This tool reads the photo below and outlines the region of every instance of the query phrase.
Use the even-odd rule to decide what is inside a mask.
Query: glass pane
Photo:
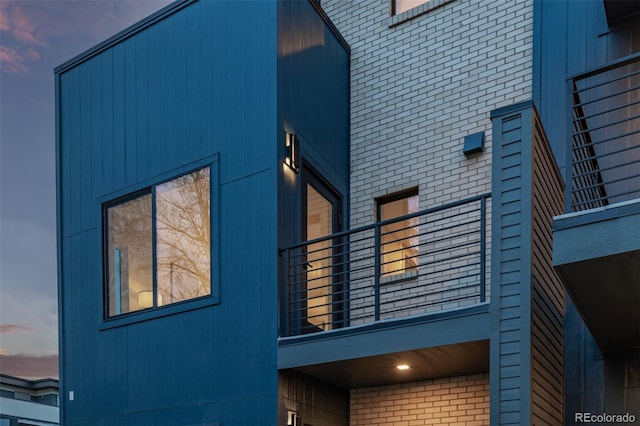
[[[108,275],[109,311],[109,316],[117,315],[152,307],[152,251],[151,195],[147,194],[109,208],[107,212],[108,234],[108,241],[107,254],[109,269]]]
[[[381,230],[382,274],[386,276],[417,270],[418,262],[418,249],[419,245],[418,236],[418,218],[412,218],[396,222],[383,226]],[[385,203],[380,205],[380,219],[382,221],[399,217],[418,211],[418,195],[414,195],[408,197]]]
[[[331,329],[331,317],[332,255],[331,241],[327,240],[308,245],[307,264],[307,321],[312,324],[325,330]],[[307,186],[307,239],[311,240],[332,234],[333,226],[332,204],[308,183]]]
[[[395,0],[395,14],[399,14],[411,9],[412,9],[420,5],[428,2],[430,0]]]
[[[210,172],[208,167],[157,186],[156,191],[156,220],[157,304],[159,306],[203,296],[211,294],[210,233]]]

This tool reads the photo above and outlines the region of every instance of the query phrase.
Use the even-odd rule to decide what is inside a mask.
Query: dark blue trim
[[[576,80],[587,78],[597,74],[617,68],[640,60],[640,52],[638,52],[610,62],[602,66],[599,66],[567,77],[566,79],[567,81]]]
[[[219,205],[219,154],[214,154],[199,160],[185,165],[104,196],[98,198],[98,210],[100,214],[100,229],[99,247],[103,295],[101,322],[99,329],[107,329],[186,311],[220,303],[220,283],[219,258],[220,254],[219,229],[220,214]],[[209,166],[210,215],[210,295],[160,306],[157,305],[156,224],[156,201],[154,188],[157,186]],[[108,247],[108,225],[106,212],[108,208],[150,192],[151,197],[152,237],[152,275],[153,307],[144,310],[109,316],[109,298],[107,253]]]
[[[532,211],[533,193],[533,130],[534,126],[533,119],[535,112],[534,104],[531,100],[531,109],[521,112],[521,175],[521,240],[521,289],[520,298],[521,302],[519,316],[521,320],[520,337],[520,379],[522,396],[521,401],[520,420],[522,424],[532,424],[532,353],[531,349],[532,343],[532,267],[532,256],[531,249],[533,245],[532,235],[533,229]]]
[[[65,424],[66,416],[66,411],[65,407],[67,399],[64,386],[64,378],[66,370],[63,366],[65,365],[64,324],[64,296],[63,273],[63,256],[62,249],[63,245],[62,212],[62,197],[61,193],[62,189],[61,164],[61,115],[60,76],[56,74],[54,77],[55,81],[55,161],[56,173],[55,177],[56,191],[56,228],[57,236],[56,240],[57,258],[57,277],[58,325],[58,347],[59,369],[59,392],[60,424]]]
[[[555,216],[552,227],[553,231],[557,231],[572,228],[579,226],[615,219],[640,213],[640,201],[633,201],[633,202],[614,204],[609,206],[561,216]]]
[[[318,1],[308,0],[331,31],[338,41],[344,48],[346,52],[350,55],[351,49],[349,45],[335,26],[324,10],[322,8]]]
[[[481,227],[480,234],[481,232],[480,239],[481,237],[480,246],[481,253],[480,258],[480,302],[483,303],[486,301],[486,251],[487,253],[486,244],[486,224],[487,220],[486,215],[487,210],[486,207],[486,198],[481,198],[481,218],[480,225]]]
[[[313,240],[305,241],[279,250],[283,251],[287,249],[293,249],[302,247],[329,239],[337,238],[351,234],[360,232],[394,223],[401,220],[406,220],[433,213],[449,209],[455,207],[460,206],[491,197],[491,193],[486,193],[456,201],[435,207],[426,209],[413,213],[399,217],[393,218],[356,228],[343,231],[319,238]]]
[[[306,343],[313,341],[330,340],[337,337],[342,337],[369,332],[420,324],[457,318],[489,312],[489,303],[483,303],[466,308],[462,308],[453,310],[435,313],[430,313],[412,317],[394,320],[386,320],[360,326],[350,327],[326,331],[325,332],[278,339],[278,346],[286,346],[294,344]]]
[[[501,225],[502,175],[501,165],[502,161],[502,139],[503,129],[502,116],[510,112],[514,112],[519,109],[512,106],[492,111],[490,115],[492,122],[492,179],[491,186],[492,190],[491,225],[491,245],[492,251],[490,284],[491,292],[489,321],[490,327],[490,374],[489,378],[490,386],[490,420],[497,424],[500,416],[500,403],[499,399],[500,387],[500,318],[501,276],[499,272],[501,268],[500,262],[501,258],[499,249],[501,245]]]
[[[534,107],[534,103],[532,99],[524,101],[518,103],[499,108],[491,111],[490,116],[491,119],[497,118],[501,116],[513,113]]]
[[[310,336],[282,339],[277,347],[277,369],[293,368],[399,352],[433,348],[484,340],[488,340],[490,331],[488,304],[478,306],[399,320],[382,321],[374,326],[357,326],[348,331],[344,330],[334,330],[325,332],[321,338],[314,338]]]
[[[152,187],[150,192],[151,200],[151,228],[152,260],[152,309],[158,308],[158,296],[157,292],[158,288],[157,281],[157,241],[157,220],[156,204],[157,202],[155,186]],[[106,288],[109,282],[105,282],[105,286]],[[106,228],[104,232],[108,232],[108,228]],[[106,314],[105,319],[110,317]],[[172,293],[170,297],[174,297]],[[108,311],[104,313],[108,314]],[[106,244],[108,244],[107,240]]]
[[[99,196],[97,200],[100,205],[110,204],[119,199],[131,195],[137,192],[147,190],[151,187],[159,185],[170,181],[179,177],[208,166],[218,168],[218,159],[219,155],[217,153],[183,165],[166,172],[157,175],[140,181],[132,185],[127,186],[115,191]]]
[[[140,311],[136,311],[129,313],[123,314],[106,319],[98,328],[102,331],[163,317],[207,307],[215,305],[219,303],[218,296],[212,295],[199,298],[186,300],[155,308],[150,308]]]

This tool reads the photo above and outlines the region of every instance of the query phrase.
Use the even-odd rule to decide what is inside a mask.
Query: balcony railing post
[[[486,301],[486,195],[481,198],[481,205],[480,232],[480,302],[482,303]]]
[[[285,259],[284,263],[285,279],[282,298],[283,304],[282,310],[283,332],[283,337],[287,337],[291,334],[290,323],[290,284],[291,280],[290,271],[290,249],[286,247],[284,254]]]
[[[574,140],[573,136],[574,128],[573,118],[574,98],[574,90],[578,89],[573,79],[568,79],[566,87],[566,110],[568,115],[567,120],[566,136],[567,140],[565,153],[566,157],[564,164],[566,165],[565,176],[565,212],[568,213],[572,211],[571,197],[572,195],[572,181],[573,159],[573,146]]]
[[[375,298],[374,307],[375,313],[374,320],[379,322],[380,316],[380,288],[381,258],[380,260],[381,254],[380,246],[381,242],[381,235],[380,237],[381,228],[377,223],[374,229],[374,288]]]

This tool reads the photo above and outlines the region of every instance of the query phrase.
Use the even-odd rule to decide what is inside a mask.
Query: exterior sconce
[[[290,169],[296,173],[298,173],[299,169],[299,140],[295,134],[291,133],[286,133],[285,144],[286,149],[284,162]]]
[[[291,411],[288,411],[287,416],[287,426],[300,426],[299,423],[300,416],[295,412]]]

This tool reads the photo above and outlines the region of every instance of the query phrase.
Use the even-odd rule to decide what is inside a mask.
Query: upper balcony
[[[488,271],[489,259],[488,240],[489,194],[474,197],[301,243],[282,250],[284,284],[281,296],[281,334],[278,359],[279,368],[295,368],[333,383],[348,387],[389,383],[388,368],[375,368],[394,359],[434,359],[431,363],[414,363],[423,365],[414,379],[488,371]]]
[[[554,218],[554,265],[595,338],[603,350],[626,349],[640,344],[640,54],[636,54],[605,66],[577,75],[568,80],[570,107],[571,142],[567,156],[571,161],[567,174],[566,214]]]

